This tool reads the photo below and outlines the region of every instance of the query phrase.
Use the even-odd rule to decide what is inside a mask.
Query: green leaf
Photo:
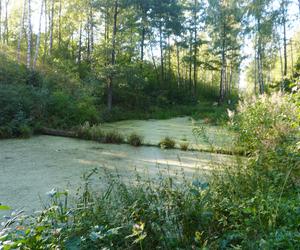
[[[11,208],[9,206],[1,205],[0,206],[0,211],[11,210]]]

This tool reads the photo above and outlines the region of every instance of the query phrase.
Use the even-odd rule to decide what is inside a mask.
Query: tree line
[[[75,75],[83,81],[101,82],[109,111],[119,98],[115,91],[122,88],[133,92],[141,90],[145,93],[152,93],[159,96],[161,93],[176,90],[180,94],[184,93],[190,100],[197,100],[200,95],[215,95],[221,104],[237,90],[243,56],[242,49],[246,36],[253,42],[255,57],[252,68],[255,85],[255,92],[264,93],[269,63],[270,54],[278,53],[282,48],[282,77],[288,76],[287,33],[288,25],[293,21],[287,11],[292,2],[288,0],[273,1],[269,0],[240,0],[236,1],[228,0],[116,0],[43,0],[39,1],[29,0],[14,1],[10,0],[0,0],[0,39],[1,43],[14,49],[18,62],[26,62],[27,68],[34,70],[40,65],[50,64]]]

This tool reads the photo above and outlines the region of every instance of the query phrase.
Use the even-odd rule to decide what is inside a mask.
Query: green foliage
[[[36,71],[30,71],[9,59],[5,56],[1,55],[0,60],[1,65],[0,70],[0,138],[19,137],[28,137],[37,129],[42,126],[57,128],[69,128],[88,121],[95,124],[99,119],[99,112],[95,105],[95,100],[89,94],[88,90],[73,79],[67,79],[62,75],[51,73],[53,72],[44,73]]]
[[[76,134],[78,138],[89,140],[97,141],[103,143],[120,144],[125,142],[125,140],[124,136],[117,131],[110,131],[104,132],[100,126],[95,125],[91,126],[87,121],[84,125],[80,126],[76,129]]]
[[[125,140],[124,136],[117,131],[108,131],[107,133],[106,131],[104,138],[103,137],[103,142],[105,143],[120,144],[125,142]]]
[[[187,151],[189,148],[189,143],[187,142],[182,142],[178,145],[180,145],[180,149],[183,151]]]
[[[297,135],[298,131],[297,125],[299,121],[299,107],[297,107],[296,100],[293,100],[294,97],[286,95],[286,96],[279,93],[275,93],[269,97],[270,96],[262,96],[257,99],[246,99],[240,103],[238,110],[239,111],[238,115],[234,118],[235,128],[239,134],[239,143],[245,150],[254,153],[258,150],[257,154],[264,150],[275,150],[277,146],[290,139],[292,139]]]
[[[104,140],[105,134],[102,130],[100,126],[93,125],[92,127],[89,123],[88,121],[81,126],[79,126],[76,130],[77,137],[82,139],[91,140],[102,142]]]
[[[33,87],[18,85],[2,85],[0,82],[0,104],[1,108],[0,113],[0,138],[4,138],[13,137],[24,136],[26,137],[33,132],[32,131],[37,123],[37,121],[43,113],[45,109],[45,105],[42,99],[41,99],[45,94]]]
[[[176,142],[171,138],[167,136],[168,137],[163,138],[159,143],[159,146],[163,149],[171,149],[175,148],[175,146]]]
[[[137,147],[142,145],[143,143],[143,137],[135,133],[130,134],[127,138],[127,142],[131,145]]]

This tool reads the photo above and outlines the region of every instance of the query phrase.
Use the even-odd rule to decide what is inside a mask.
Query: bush
[[[102,130],[100,126],[95,125],[91,126],[89,122],[85,122],[84,125],[79,126],[76,130],[76,134],[78,138],[89,140],[92,140],[101,142],[104,140],[105,134]]]
[[[130,145],[137,147],[142,145],[143,143],[143,137],[135,133],[132,133],[132,134],[128,136],[127,141]]]
[[[163,149],[171,149],[175,148],[175,146],[176,142],[171,138],[170,137],[166,137],[159,142],[159,146]]]
[[[187,151],[189,147],[189,143],[187,142],[184,142],[180,143],[180,149],[183,151]]]
[[[21,125],[19,129],[20,135],[20,137],[25,138],[30,138],[32,136],[33,132],[31,128],[29,126],[25,125]]]
[[[299,108],[291,95],[284,95],[280,93],[276,93],[269,97],[266,95],[255,98],[246,99],[239,104],[238,111],[238,115],[234,117],[235,127],[239,135],[239,145],[249,152],[258,153],[267,150],[275,150],[276,146],[280,145],[290,137],[294,137],[298,132],[297,124],[299,113]]]
[[[109,131],[105,133],[103,140],[104,143],[119,144],[124,143],[125,141],[124,136],[117,131]]]

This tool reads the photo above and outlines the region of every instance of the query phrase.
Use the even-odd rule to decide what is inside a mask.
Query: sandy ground
[[[196,149],[210,149],[212,143],[215,148],[220,149],[231,150],[233,145],[234,134],[224,128],[205,124],[201,121],[196,121],[188,117],[180,117],[166,120],[129,120],[111,123],[106,123],[102,124],[103,130],[116,130],[125,135],[128,135],[134,132],[144,137],[145,143],[152,145],[158,145],[161,139],[168,136],[174,139],[177,143],[178,148],[179,144],[186,141],[190,143],[190,147]],[[203,127],[205,132],[199,136],[195,136],[193,129]]]
[[[31,212],[33,208],[38,209],[42,207],[43,202],[47,201],[47,192],[54,188],[74,190],[83,183],[81,178],[83,174],[89,172],[94,168],[98,168],[100,176],[105,176],[104,172],[109,171],[116,174],[116,172],[126,180],[131,180],[136,171],[142,175],[152,178],[157,178],[159,173],[174,175],[184,169],[185,174],[190,177],[196,174],[200,176],[204,176],[212,170],[212,165],[218,164],[225,164],[232,160],[232,157],[220,155],[212,155],[207,153],[191,152],[185,152],[177,150],[162,150],[156,147],[143,147],[137,148],[127,145],[108,145],[87,141],[74,139],[44,136],[38,136],[26,140],[16,139],[0,141],[0,203],[10,206],[15,209],[23,209],[28,212]],[[95,185],[102,185],[104,180],[95,177],[93,181]]]

